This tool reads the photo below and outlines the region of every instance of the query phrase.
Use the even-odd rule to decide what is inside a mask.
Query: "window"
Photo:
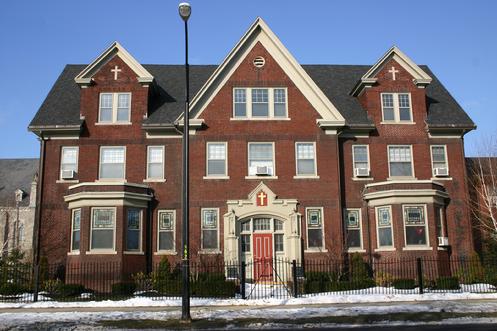
[[[302,175],[300,176],[311,175],[316,175],[316,164],[315,143],[296,143],[296,154],[297,172],[297,176]]]
[[[378,244],[378,248],[393,248],[393,241],[392,224],[391,211],[391,207],[381,207],[377,209],[377,226]]]
[[[124,179],[125,167],[125,147],[101,147],[100,160],[100,179]]]
[[[91,235],[91,250],[114,250],[115,232],[115,208],[96,208],[92,210]]]
[[[268,218],[255,218],[253,221],[254,224],[253,225],[254,231],[270,231],[270,221],[272,221]]]
[[[283,252],[284,250],[284,232],[283,234],[284,226],[283,221],[275,219],[274,220],[274,246],[275,252]]]
[[[222,142],[218,143],[207,143],[207,176],[214,176],[212,177],[221,176],[227,176],[227,143]]]
[[[277,231],[283,231],[283,221],[277,220],[275,218],[274,223],[274,229],[275,233]]]
[[[425,212],[425,206],[403,206],[404,213],[404,217],[405,233],[406,246],[427,246],[427,232]]]
[[[62,147],[60,172],[61,172],[60,177],[61,179],[66,178],[68,172],[73,171],[77,174],[78,168],[78,154],[79,148],[77,147]]]
[[[126,244],[126,251],[141,251],[141,210],[137,209],[128,209],[127,214],[127,221]]]
[[[166,251],[175,252],[175,218],[176,214],[174,210],[159,210],[158,215],[158,251]]]
[[[152,179],[159,180],[164,179],[164,146],[148,146],[147,151],[147,179]]]
[[[250,252],[251,250],[251,225],[250,227],[251,221],[247,220],[240,223],[240,231],[241,233],[240,238],[241,252]]]
[[[308,248],[313,249],[320,249],[324,247],[323,242],[323,230],[322,213],[322,209],[313,208],[309,208],[307,211],[307,220]]]
[[[81,215],[81,209],[76,209],[72,211],[72,215],[71,244],[71,251],[79,251],[80,247],[80,243]]]
[[[287,88],[233,88],[233,114],[234,118],[251,119],[270,119],[287,118]]]
[[[363,176],[365,170],[368,174],[364,176],[368,176],[369,174],[370,167],[369,166],[369,154],[368,145],[353,145],[352,147],[354,176],[356,177],[359,175]],[[360,169],[361,170],[356,170],[356,169]]]
[[[219,250],[218,241],[218,213],[219,213],[218,209],[203,209],[202,212],[202,242],[201,240],[203,250]]]
[[[362,249],[361,223],[360,209],[347,209],[345,212],[345,218],[347,233],[347,244],[349,250],[358,250]]]
[[[412,122],[410,95],[409,93],[382,93],[381,96],[382,104],[383,122]]]
[[[446,146],[444,145],[432,145],[431,147],[432,167],[433,175],[436,176],[446,176],[449,174],[448,169],[447,157],[446,150]]]
[[[249,143],[248,148],[248,158],[249,176],[253,176],[259,174],[266,174],[272,176],[275,174],[274,167],[274,143]]]
[[[389,156],[389,169],[391,177],[413,177],[412,153],[411,146],[388,146]]]
[[[130,123],[130,105],[131,93],[101,93],[100,96],[99,119],[99,123]]]

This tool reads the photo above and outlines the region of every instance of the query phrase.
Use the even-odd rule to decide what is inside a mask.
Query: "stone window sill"
[[[387,247],[383,248],[378,248],[373,251],[377,252],[387,252],[396,251],[396,248],[392,247]]]
[[[144,252],[142,251],[124,251],[123,254],[126,255],[144,255]]]
[[[347,252],[350,253],[365,253],[366,251],[367,250],[360,248],[362,249],[348,249]]]
[[[171,251],[162,250],[160,251],[154,252],[154,255],[177,255],[179,254],[175,251],[171,250]]]
[[[261,176],[249,175],[251,176],[246,176],[245,179],[255,179],[259,180],[272,179],[278,179],[278,176]]]
[[[67,255],[70,256],[78,256],[80,255],[80,251],[70,251],[72,252],[68,252]]]
[[[166,179],[144,179],[143,182],[146,183],[162,183],[166,182]]]
[[[57,182],[55,183],[66,183],[75,184],[79,183],[79,180],[75,179],[77,180],[66,180],[60,179],[55,181]]]
[[[404,251],[429,251],[433,250],[433,248],[428,246],[417,246],[419,247],[413,246],[408,246],[401,249]]]
[[[125,125],[132,125],[132,122],[96,122],[95,125],[98,126],[111,126],[116,125],[120,126]]]
[[[352,177],[352,180],[355,181],[372,181],[375,179],[372,177]]]
[[[304,249],[304,253],[326,253],[329,251],[326,249],[321,249],[317,248],[313,249],[314,248],[309,248],[305,250]]]
[[[217,254],[221,254],[223,253],[219,250],[202,250],[197,253],[201,255]]]
[[[432,177],[431,180],[434,181],[440,181],[438,180],[447,181],[451,181],[454,179],[451,177]]]
[[[297,175],[292,178],[296,179],[317,179],[321,178],[317,175]]]
[[[93,250],[89,251],[86,251],[86,255],[117,255],[117,251],[111,250]]]
[[[228,176],[203,176],[203,179],[206,180],[227,180],[231,178]]]

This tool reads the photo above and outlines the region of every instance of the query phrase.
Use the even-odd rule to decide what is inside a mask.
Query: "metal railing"
[[[296,261],[277,259],[256,260],[248,262],[190,262],[191,297],[196,298],[231,298],[248,299],[300,297],[322,295],[456,293],[460,292],[483,293],[497,293],[497,261],[475,257],[437,258],[374,259],[369,261],[358,255],[342,260],[331,259]],[[117,262],[95,262],[56,264],[40,264],[39,285],[35,286],[32,266],[26,263],[0,260],[0,302],[30,302],[35,299],[34,290],[39,288],[38,301],[51,301],[119,300],[137,297],[146,297],[159,300],[181,297],[181,278],[180,265],[170,264],[166,259],[154,265],[150,273],[129,271],[131,266]]]

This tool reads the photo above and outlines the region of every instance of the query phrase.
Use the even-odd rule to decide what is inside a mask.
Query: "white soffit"
[[[204,110],[213,98],[226,83],[231,76],[255,45],[259,42],[263,45],[274,59],[316,110],[321,115],[322,119],[335,123],[336,126],[344,126],[345,120],[337,109],[300,65],[262,19],[258,17],[248,30],[213,73],[192,100],[190,110],[194,114],[194,118],[198,119]],[[179,119],[184,115],[180,115]]]
[[[137,75],[137,78],[140,83],[151,83],[153,80],[153,76],[130,54],[126,50],[122,45],[115,41],[101,54],[79,74],[76,76],[75,81],[78,84],[82,84],[86,85],[90,83],[93,76],[99,69],[111,59],[115,56],[119,56]]]

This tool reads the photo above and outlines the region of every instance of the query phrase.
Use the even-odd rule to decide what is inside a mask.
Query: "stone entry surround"
[[[301,214],[297,212],[297,207],[298,201],[295,199],[278,199],[275,193],[273,192],[261,181],[257,187],[248,195],[248,199],[244,200],[227,200],[227,207],[228,211],[224,216],[224,258],[226,262],[241,261],[240,242],[240,221],[253,217],[265,217],[274,218],[283,221],[284,245],[284,250],[283,254],[277,256],[283,259],[302,261],[301,240]],[[260,203],[259,199],[264,196],[264,203]]]

